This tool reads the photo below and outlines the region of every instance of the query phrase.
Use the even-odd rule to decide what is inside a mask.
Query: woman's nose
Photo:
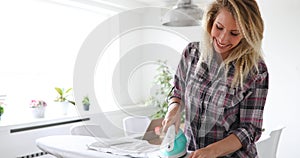
[[[221,43],[225,42],[226,41],[228,37],[226,32],[224,31],[219,34],[219,39]]]

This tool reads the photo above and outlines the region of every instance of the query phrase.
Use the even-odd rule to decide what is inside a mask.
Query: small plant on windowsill
[[[31,100],[30,104],[30,108],[44,108],[48,105],[47,104],[45,101],[41,100]]]
[[[84,109],[84,111],[89,111],[90,101],[89,102],[89,98],[86,94],[86,96],[84,96],[82,102]]]
[[[68,110],[69,103],[73,104],[74,106],[75,104],[75,102],[67,98],[71,97],[70,96],[72,91],[72,88],[69,88],[65,90],[64,88],[55,87],[55,89],[58,94],[55,100],[53,101],[57,102],[61,104],[62,112],[63,115],[66,115]]]
[[[2,102],[0,102],[0,119],[1,121],[1,117],[4,112],[4,103]]]
[[[3,108],[0,104],[0,114],[1,116],[4,112],[4,106]]]
[[[47,104],[45,101],[41,100],[31,100],[30,105],[29,103],[33,116],[36,118],[43,118],[45,115],[45,111]]]

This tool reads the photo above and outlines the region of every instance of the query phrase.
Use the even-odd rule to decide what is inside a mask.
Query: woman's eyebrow
[[[223,28],[224,26],[222,23],[218,22],[216,22],[217,24],[222,26]],[[232,31],[236,32],[240,33],[241,32],[237,29],[235,30],[229,30]]]
[[[224,27],[223,24],[222,24],[219,22],[217,22],[217,24],[222,26],[223,27]]]

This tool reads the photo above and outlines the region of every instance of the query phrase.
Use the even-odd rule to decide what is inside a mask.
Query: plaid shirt
[[[190,43],[185,49],[183,53],[174,78],[174,90],[172,96],[180,99],[185,107],[186,118],[185,123],[185,132],[188,139],[188,150],[196,150],[205,147],[210,144],[220,140],[231,134],[235,134],[239,139],[242,144],[242,148],[237,151],[226,156],[227,157],[253,158],[257,157],[255,142],[260,138],[262,130],[263,112],[268,90],[268,73],[267,68],[264,62],[260,61],[258,65],[259,71],[252,75],[248,75],[245,80],[242,88],[239,87],[235,88],[230,87],[233,78],[235,67],[234,62],[230,63],[228,71],[225,76],[224,69],[220,68],[220,60],[214,60],[209,64],[201,63],[199,71],[195,72],[199,56],[199,43]]]

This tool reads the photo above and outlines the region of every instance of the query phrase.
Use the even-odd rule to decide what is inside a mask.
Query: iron
[[[177,158],[185,156],[187,152],[186,151],[186,147],[187,141],[186,137],[181,129],[180,128],[178,132],[176,135],[175,126],[176,125],[171,125],[168,129],[166,134],[161,144],[160,149],[160,157],[165,158]]]

